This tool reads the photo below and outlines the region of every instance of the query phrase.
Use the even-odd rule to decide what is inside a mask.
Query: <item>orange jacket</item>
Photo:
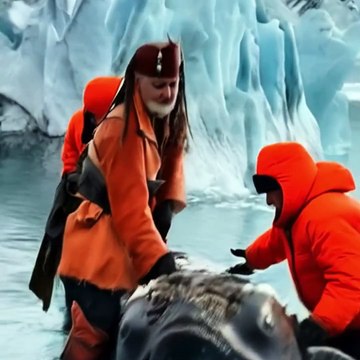
[[[72,115],[67,128],[64,140],[61,157],[63,164],[62,174],[70,173],[76,170],[78,160],[85,146],[81,141],[81,137],[84,126],[84,117],[83,115],[85,111],[91,112],[94,116],[97,123],[101,121],[108,112],[113,101],[122,84],[122,78],[108,76],[110,77],[97,77],[89,81],[84,88],[83,101],[83,109],[77,111]]]
[[[151,210],[148,204],[147,180],[155,180],[162,164],[158,150],[156,138],[149,118],[145,111],[140,96],[136,89],[125,138],[123,138],[125,126],[123,105],[117,106],[98,127],[89,148],[89,156],[101,171],[105,180],[111,209],[111,215],[105,214],[99,206],[87,200],[83,201],[78,210],[69,215],[65,229],[61,261],[57,271],[61,275],[87,281],[103,289],[133,289],[139,280],[147,274],[158,259],[168,251],[153,222]],[[185,198],[181,151],[172,149],[177,155],[171,160],[166,153],[167,179],[167,185],[161,194],[162,198],[176,201],[179,210],[185,206]]]
[[[81,140],[81,136],[83,129],[83,113],[82,109],[75,112],[72,116],[68,124],[64,139],[61,156],[62,162],[63,163],[62,174],[66,174],[75,171],[77,166],[77,162],[85,146]]]
[[[250,267],[261,269],[287,259],[292,276],[299,296],[314,318],[332,335],[339,334],[347,328],[360,329],[360,203],[343,193],[353,190],[355,186],[350,172],[340,164],[328,162],[315,163],[302,146],[295,143],[280,143],[265,147],[259,154],[257,166],[257,174],[270,176],[276,179],[280,185],[283,193],[283,207],[279,218],[274,221],[272,229],[263,234],[245,250]]]

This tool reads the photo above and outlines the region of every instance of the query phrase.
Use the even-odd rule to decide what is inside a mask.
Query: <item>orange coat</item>
[[[103,289],[133,289],[139,280],[147,274],[159,258],[169,252],[154,224],[148,200],[147,180],[155,180],[159,171],[165,175],[166,185],[159,195],[163,199],[170,199],[176,202],[178,212],[185,207],[184,179],[182,161],[182,149],[165,149],[164,160],[162,165],[155,135],[149,118],[145,111],[140,96],[136,90],[125,137],[123,138],[125,126],[123,105],[117,106],[97,129],[93,141],[89,149],[89,155],[101,171],[105,180],[111,209],[111,215],[106,215],[99,206],[87,200],[83,201],[78,210],[69,215],[65,229],[61,261],[57,272],[61,275],[87,281]]]
[[[258,156],[257,174],[270,176],[276,179],[281,186],[283,194],[283,207],[279,218],[275,220],[272,228],[261,236],[245,250],[250,267],[262,269],[286,259],[288,263],[299,297],[315,319],[332,335],[339,334],[347,328],[360,329],[360,203],[344,194],[354,189],[353,179],[349,171],[339,164],[328,162],[315,163],[300,145],[293,143],[282,143],[266,146]]]
[[[76,111],[72,116],[68,125],[64,140],[61,157],[63,164],[62,174],[70,173],[76,170],[78,160],[85,146],[81,141],[84,124],[84,112],[89,112],[93,114],[97,123],[99,123],[106,115],[114,99],[122,84],[122,77],[107,76],[105,77],[96,77],[90,80],[86,85],[84,89],[83,100],[83,109]]]
[[[62,149],[61,158],[63,163],[62,174],[65,174],[76,171],[77,162],[85,146],[81,140],[81,133],[82,135],[84,121],[83,120],[83,111],[82,109],[75,112],[72,116],[68,124],[64,139],[64,143]]]

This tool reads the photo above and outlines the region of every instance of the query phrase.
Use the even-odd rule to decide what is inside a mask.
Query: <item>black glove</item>
[[[247,262],[245,261],[245,263],[234,265],[236,266],[231,267],[225,271],[231,274],[247,275],[251,275],[255,272],[251,269]],[[244,258],[246,260],[246,251],[243,249],[230,249],[231,253],[235,256]]]
[[[235,256],[239,257],[243,257],[246,261],[246,250],[244,249],[230,249],[231,253]]]
[[[151,280],[156,278],[162,275],[168,275],[176,271],[176,266],[173,254],[170,252],[164,255],[160,258],[158,260],[146,276],[142,278],[139,282],[141,285],[146,284]]]
[[[77,193],[78,189],[78,182],[80,174],[76,172],[70,172],[72,173],[68,173],[65,178],[66,180],[66,190],[68,194],[74,195]]]
[[[173,214],[172,209],[172,201],[170,200],[166,200],[155,206],[155,208],[153,212],[153,221],[163,240],[166,242],[166,238],[171,225],[172,218]]]
[[[299,344],[302,349],[305,349],[311,346],[320,346],[325,345],[327,338],[328,340],[328,335],[324,328],[318,324],[315,320],[310,317],[300,322],[297,333],[297,339]]]
[[[236,265],[227,269],[226,272],[230,273],[231,274],[247,275],[251,275],[254,273],[253,269],[250,268],[246,262],[245,263]]]

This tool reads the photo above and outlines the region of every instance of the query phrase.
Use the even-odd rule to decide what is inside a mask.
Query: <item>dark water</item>
[[[47,144],[37,144],[29,146],[26,150],[20,150],[15,147],[9,150],[2,145],[0,153],[0,340],[0,360],[9,359],[55,359],[61,351],[65,339],[60,329],[63,317],[63,296],[60,284],[56,289],[52,305],[48,313],[42,312],[40,303],[28,289],[28,282],[38,249],[43,229],[59,177],[60,164],[59,160],[60,142],[56,141]],[[229,247],[244,247],[271,224],[273,213],[263,206],[264,199],[259,198],[247,200],[240,204],[203,205],[191,205],[182,213],[176,217],[169,239],[170,247],[190,253],[195,261],[217,271],[221,271],[235,262],[229,252]],[[255,282],[269,282],[277,291],[282,301],[289,304],[288,310],[304,316],[305,312],[297,299],[285,264],[280,264],[254,276]],[[360,184],[360,120],[352,122],[354,143],[348,163]],[[354,108],[353,119],[360,113],[359,109]],[[358,191],[355,196],[360,197]]]

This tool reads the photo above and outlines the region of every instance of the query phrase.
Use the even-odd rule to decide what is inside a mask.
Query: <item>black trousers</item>
[[[102,330],[108,334],[111,341],[116,341],[118,329],[121,315],[121,310],[120,299],[125,293],[125,291],[113,291],[100,289],[94,285],[87,282],[81,281],[66,277],[60,277],[63,283],[65,288],[67,307],[71,306],[70,301],[76,301],[81,308],[87,320],[94,326]]]
[[[334,337],[327,342],[328,347],[329,346],[334,347],[355,358],[356,359],[360,359],[360,330],[347,330],[342,334],[338,336]]]

